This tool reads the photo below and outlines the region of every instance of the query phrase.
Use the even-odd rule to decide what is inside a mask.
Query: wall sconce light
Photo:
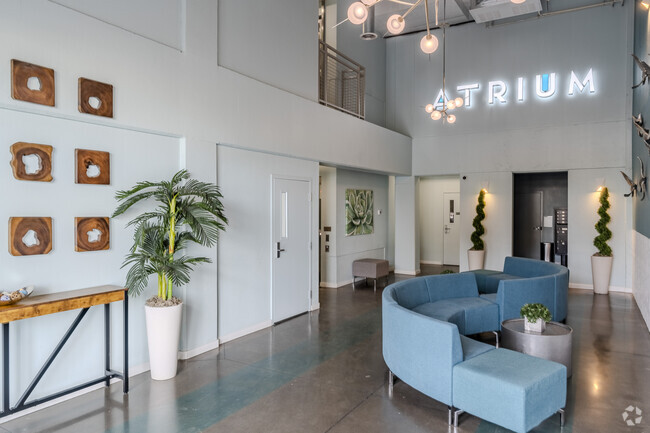
[[[647,9],[650,9],[650,1],[646,0],[642,0],[641,3],[641,5]]]
[[[599,192],[600,193],[606,185],[605,184],[605,178],[598,178],[597,177],[596,182],[595,192]]]
[[[489,180],[483,180],[481,183],[481,190],[482,190],[487,194],[489,190]]]

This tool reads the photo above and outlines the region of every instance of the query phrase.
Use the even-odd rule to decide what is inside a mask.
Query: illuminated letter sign
[[[479,85],[478,83],[474,83],[472,84],[457,86],[457,90],[460,91],[464,91],[465,95],[464,96],[464,103],[465,107],[470,107],[471,105],[471,90],[477,90],[479,89]]]
[[[573,96],[574,94],[574,90],[576,87],[581,94],[585,88],[589,85],[589,93],[595,93],[595,87],[593,77],[593,72],[590,68],[586,75],[585,79],[581,82],[577,77],[573,71],[571,71],[571,77],[569,86],[569,90],[568,95]]]
[[[550,74],[536,75],[536,92],[538,96],[543,98],[547,98],[551,96],[555,93],[556,87],[556,76],[555,72]]]
[[[489,81],[487,85],[487,104],[491,105],[507,103],[508,99],[520,102],[530,99],[531,94],[542,100],[552,98],[558,91],[558,77],[563,80],[567,79],[568,86],[566,91],[568,96],[573,96],[577,94],[591,94],[596,93],[596,88],[593,70],[591,67],[581,80],[572,69],[569,75],[559,75],[554,72],[535,75],[534,92],[532,80],[528,80],[522,76],[516,78],[516,82],[511,83],[501,80]],[[464,108],[472,108],[472,92],[480,92],[481,86],[478,82],[456,86],[456,91],[464,95]],[[433,104],[435,109],[443,111],[448,101],[447,95],[453,99],[455,95],[444,94],[441,88]],[[513,84],[512,91],[508,93],[508,84]]]
[[[506,82],[498,80],[500,81],[490,81],[488,85],[488,103],[493,105],[495,97],[499,102],[503,103],[507,102],[504,96],[507,90]],[[494,91],[496,87],[499,87],[499,90]]]

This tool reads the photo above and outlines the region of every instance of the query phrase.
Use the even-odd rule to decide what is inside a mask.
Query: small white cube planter
[[[545,331],[546,327],[546,323],[542,318],[538,318],[534,323],[529,322],[527,318],[524,318],[525,325],[524,327],[526,332],[533,332],[542,333]]]

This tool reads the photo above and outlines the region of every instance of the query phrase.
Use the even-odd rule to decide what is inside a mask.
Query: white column
[[[415,177],[397,176],[395,179],[395,273],[414,275],[420,274],[420,250],[419,227],[418,214],[419,216],[419,178]]]

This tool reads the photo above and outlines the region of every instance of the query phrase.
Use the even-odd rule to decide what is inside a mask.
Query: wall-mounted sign
[[[567,75],[565,80],[556,72],[535,75],[534,79],[530,80],[523,77],[517,77],[514,83],[501,80],[488,81],[487,86],[487,92],[484,92],[485,102],[489,105],[505,104],[509,102],[521,103],[532,97],[540,99],[549,99],[559,94],[564,94],[570,97],[583,94],[592,94],[597,92],[592,67],[585,75],[579,75],[573,70]],[[480,83],[476,82],[457,86],[456,89],[464,99],[464,106],[469,108],[479,96],[482,89]],[[445,96],[454,99],[456,95],[444,95],[441,88],[435,100],[434,109],[441,110],[448,100]]]

